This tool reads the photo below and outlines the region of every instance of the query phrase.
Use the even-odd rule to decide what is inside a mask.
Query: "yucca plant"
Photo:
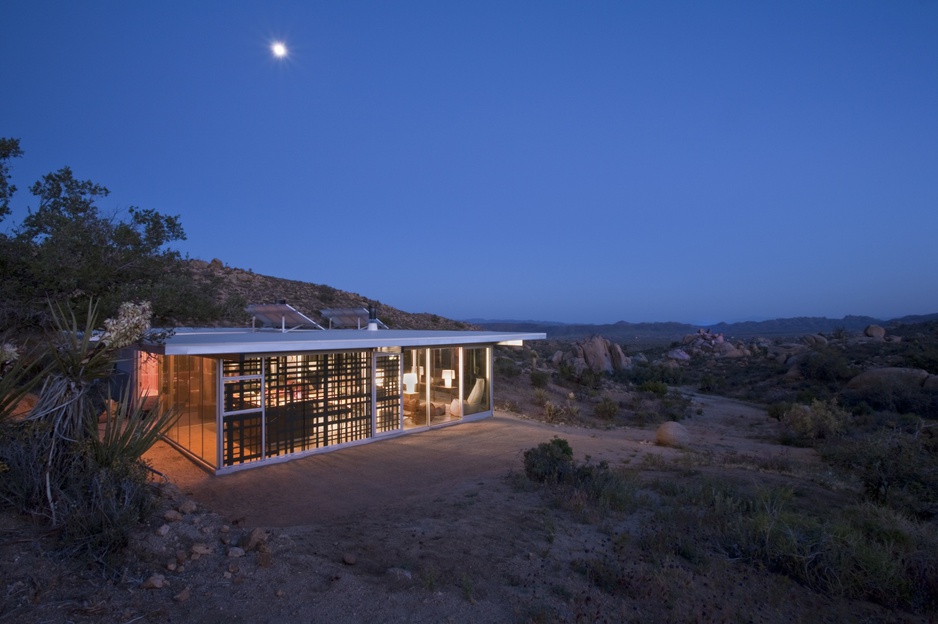
[[[179,415],[176,410],[165,408],[159,401],[152,409],[144,410],[142,405],[146,403],[146,397],[139,401],[131,401],[130,387],[127,387],[116,404],[108,401],[102,425],[95,422],[89,423],[88,439],[90,440],[92,456],[100,467],[113,467],[123,462],[135,462],[140,460],[144,454],[177,419]]]
[[[82,509],[79,492],[86,491],[92,481],[112,472],[123,473],[140,463],[141,456],[173,421],[173,413],[159,409],[144,413],[138,404],[133,404],[128,390],[124,392],[116,406],[112,408],[110,384],[118,351],[140,339],[149,329],[149,304],[122,304],[117,318],[104,320],[104,331],[95,331],[98,316],[94,301],[89,303],[85,324],[81,327],[73,311],[54,305],[52,312],[55,332],[47,342],[47,371],[42,382],[38,400],[24,423],[32,432],[27,444],[42,452],[41,488],[43,492],[41,508],[30,510],[49,517],[53,526],[76,524],[75,510]],[[103,413],[103,425],[99,426],[99,418]],[[33,500],[26,503],[36,506],[37,502]]]
[[[108,378],[113,368],[114,354],[94,331],[94,326],[97,321],[97,310],[94,302],[89,302],[87,318],[84,328],[79,328],[77,319],[73,312],[60,306],[54,306],[52,312],[55,333],[49,337],[47,353],[49,371],[42,383],[37,403],[29,415],[29,420],[40,420],[51,424],[50,434],[56,443],[61,441],[78,442],[86,436],[88,422],[95,421],[106,403]]]

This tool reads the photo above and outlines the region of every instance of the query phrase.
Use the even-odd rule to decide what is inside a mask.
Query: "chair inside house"
[[[457,398],[453,400],[450,409],[450,413],[457,418],[463,416],[463,406],[470,407],[475,407],[480,406],[484,395],[485,383],[485,378],[477,378],[473,388],[466,400],[462,402]],[[470,413],[480,411],[476,409],[471,409]]]

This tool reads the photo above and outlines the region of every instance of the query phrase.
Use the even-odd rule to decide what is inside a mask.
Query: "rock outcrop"
[[[885,386],[917,388],[924,388],[931,377],[927,371],[915,368],[885,367],[883,368],[875,368],[867,370],[854,377],[848,382],[847,387],[856,390],[863,390],[879,388]]]
[[[551,361],[554,365],[566,364],[572,367],[577,377],[587,370],[597,373],[612,373],[619,370],[625,370],[632,367],[632,359],[625,355],[620,346],[601,336],[594,335],[575,344],[572,352],[565,353],[558,351],[552,356]]]
[[[718,358],[738,358],[752,355],[751,350],[742,342],[729,342],[722,333],[713,333],[709,328],[700,328],[696,333],[685,335],[682,340],[682,347],[669,352],[667,357],[673,360],[680,361],[686,359],[678,351],[688,356],[686,360],[694,357],[707,356]]]

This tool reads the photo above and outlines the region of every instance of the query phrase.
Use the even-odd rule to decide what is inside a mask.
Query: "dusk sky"
[[[452,318],[527,319],[595,323],[661,321],[705,323],[801,316],[869,315],[882,318],[938,312],[938,4],[935,0],[672,2],[589,1],[275,2],[56,2],[5,0],[0,10],[0,137],[19,137],[25,156],[12,162],[15,212],[0,225],[7,231],[37,203],[27,190],[41,175],[65,167],[112,190],[99,206],[105,213],[137,206],[179,216],[189,238],[177,246],[184,254],[274,276],[331,285],[410,312],[429,312]],[[288,55],[277,59],[270,46],[283,41]]]

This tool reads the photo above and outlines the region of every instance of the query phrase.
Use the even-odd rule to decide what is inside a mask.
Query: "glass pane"
[[[428,425],[427,390],[426,378],[427,372],[426,349],[409,349],[404,351],[404,365],[402,378],[403,382],[404,428],[408,429]]]
[[[224,412],[229,413],[248,410],[255,410],[261,407],[261,379],[242,379],[242,380],[224,381]]]
[[[458,398],[459,394],[459,381],[458,377],[459,363],[459,348],[430,349],[430,359],[431,365],[429,370],[428,379],[430,390],[430,397],[428,408],[431,423],[439,423],[457,419],[461,417]]]
[[[463,348],[464,362],[462,390],[463,396],[463,408],[464,414],[471,414],[491,410],[490,393],[490,378],[489,359],[490,349],[486,347],[481,348]]]
[[[233,377],[259,375],[261,374],[261,358],[241,355],[223,359],[223,375],[226,377]]]
[[[401,428],[401,393],[400,378],[401,356],[397,355],[376,355],[376,433],[382,433],[397,430]]]
[[[178,419],[166,434],[169,439],[213,466],[217,465],[217,420],[216,377],[217,364],[215,359],[190,356],[161,356],[159,364],[159,379],[160,399],[163,405],[175,409],[179,415]]]

